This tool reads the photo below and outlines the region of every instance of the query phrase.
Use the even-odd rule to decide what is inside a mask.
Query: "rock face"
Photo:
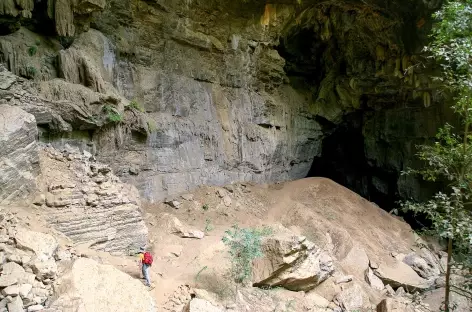
[[[17,2],[9,0],[1,7],[0,42],[0,58],[12,73],[37,81],[10,86],[0,96],[2,102],[21,105],[34,114],[41,129],[41,139],[59,146],[69,143],[97,152],[97,157],[108,164],[126,181],[134,184],[148,200],[158,201],[203,184],[227,184],[234,181],[280,181],[305,177],[309,172],[314,157],[323,161],[313,168],[322,168],[332,157],[326,138],[337,128],[351,128],[352,113],[359,113],[360,118],[353,121],[359,141],[351,140],[368,170],[353,172],[342,170],[343,183],[365,193],[394,194],[398,188],[405,194],[418,192],[416,181],[399,181],[396,174],[407,166],[414,153],[410,147],[430,137],[443,120],[441,102],[429,75],[416,69],[407,75],[404,70],[417,61],[411,55],[421,44],[430,21],[421,19],[435,9],[439,2],[394,0],[392,5],[377,1],[339,1],[320,6],[314,1],[276,1],[270,4],[263,1],[194,1],[174,0],[126,2],[115,0],[49,1],[40,5],[31,0]],[[426,24],[419,28],[411,20],[421,20]],[[41,34],[59,34],[59,40]]]
[[[46,311],[52,312],[59,311],[92,311],[117,312],[140,311],[153,312],[157,311],[152,298],[143,284],[139,281],[109,265],[102,265],[90,259],[81,258],[75,261],[69,271],[61,277],[58,284],[54,286],[55,296],[50,307]]]
[[[24,198],[35,190],[36,187],[35,180],[40,170],[38,148],[36,140],[38,133],[34,116],[17,107],[6,105],[0,105],[0,203],[6,203],[15,199]],[[8,81],[2,81],[3,84]]]
[[[41,155],[43,171],[42,183],[47,189],[45,211],[48,221],[57,229],[76,242],[90,244],[93,248],[108,251],[124,251],[130,249],[135,250],[146,244],[148,231],[141,214],[139,196],[136,189],[128,185],[121,183],[117,177],[113,175],[109,167],[91,160],[89,154],[81,153],[77,150],[71,149],[60,152],[52,148],[47,148]]]
[[[332,258],[326,253],[302,236],[298,236],[291,233],[287,230],[280,227],[273,236],[264,239],[262,247],[264,255],[263,258],[255,260],[253,266],[253,281],[255,286],[268,286],[273,287],[280,286],[290,290],[300,291],[301,290],[310,290],[325,280],[332,274],[334,270]]]

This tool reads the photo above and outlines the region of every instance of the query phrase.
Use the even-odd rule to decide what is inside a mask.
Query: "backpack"
[[[152,265],[153,261],[153,257],[152,256],[149,252],[145,252],[144,255],[144,259],[143,257],[142,263],[149,265]]]

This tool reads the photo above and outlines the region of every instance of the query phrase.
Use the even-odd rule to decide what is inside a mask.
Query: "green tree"
[[[224,244],[229,247],[229,253],[231,261],[231,274],[236,283],[243,283],[252,277],[252,261],[257,258],[261,257],[263,254],[261,245],[262,237],[271,234],[271,228],[256,229],[250,228],[239,228],[236,224],[229,230],[225,231],[225,234],[222,239]]]
[[[445,311],[452,311],[450,300],[451,289],[463,295],[470,294],[470,282],[463,285],[451,285],[451,272],[453,265],[452,259],[454,254],[455,264],[460,263],[461,267],[470,269],[472,238],[472,219],[471,215],[472,189],[472,152],[470,126],[472,122],[472,0],[455,0],[446,2],[440,10],[433,15],[435,22],[432,29],[431,42],[425,49],[441,67],[442,75],[438,78],[442,83],[455,97],[455,103],[452,107],[459,116],[462,123],[461,129],[455,129],[447,124],[439,130],[434,144],[419,146],[418,157],[426,163],[425,169],[417,170],[409,170],[405,173],[414,173],[419,174],[428,181],[447,181],[448,186],[428,201],[423,203],[417,203],[409,201],[402,203],[403,210],[424,215],[432,221],[432,232],[448,241],[448,252],[446,274],[445,301]]]

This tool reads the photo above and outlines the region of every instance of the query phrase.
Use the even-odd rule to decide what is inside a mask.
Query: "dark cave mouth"
[[[398,207],[398,202],[400,198],[398,194],[397,183],[400,173],[372,166],[366,157],[364,146],[364,138],[362,130],[364,115],[364,111],[357,111],[344,116],[343,120],[339,125],[334,125],[327,131],[322,143],[322,148],[321,155],[314,157],[312,165],[307,177],[326,177],[348,188],[387,211]]]
[[[388,212],[397,209],[399,216],[415,230],[419,230],[430,227],[431,223],[426,217],[399,210],[400,202],[405,199],[400,194],[398,187],[401,173],[399,172],[380,167],[373,166],[365,154],[365,138],[362,132],[366,111],[360,110],[346,115],[339,125],[324,123],[325,135],[322,141],[321,155],[314,157],[311,168],[306,177],[323,177],[328,178],[358,194]],[[433,185],[428,185],[428,188],[434,189]]]

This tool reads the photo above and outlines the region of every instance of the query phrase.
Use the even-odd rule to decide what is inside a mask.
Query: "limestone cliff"
[[[420,51],[430,24],[428,17],[441,1],[374,0],[333,2],[277,0],[273,1],[150,0],[57,0],[7,5],[0,9],[1,19],[0,58],[12,73],[31,79],[31,91],[37,100],[28,102],[11,88],[0,94],[2,101],[22,106],[37,117],[42,140],[58,145],[68,142],[93,152],[101,160],[111,164],[116,173],[136,185],[148,200],[159,200],[202,184],[226,184],[235,181],[278,181],[305,177],[311,171],[317,173],[334,154],[325,152],[328,138],[340,128],[357,129],[361,154],[368,172],[340,173],[349,179],[344,183],[359,191],[415,195],[411,180],[403,189],[398,173],[411,163],[415,143],[428,139],[447,116],[439,103],[443,102],[428,74],[434,69],[421,58]],[[352,113],[360,115],[356,127],[350,127]],[[336,152],[350,158],[350,150],[342,149]]]

